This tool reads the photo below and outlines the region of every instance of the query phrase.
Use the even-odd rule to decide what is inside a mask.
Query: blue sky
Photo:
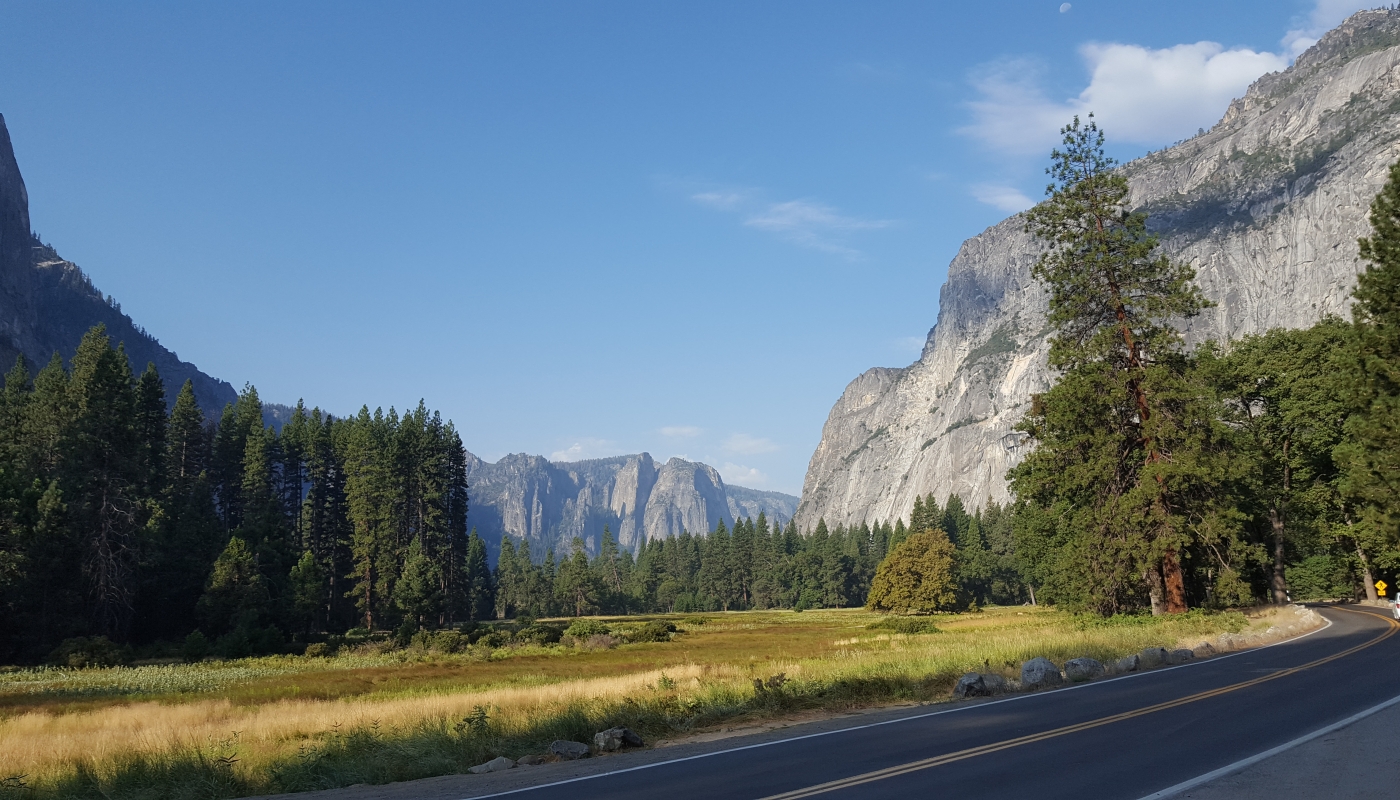
[[[942,3],[918,2],[501,3],[7,3],[0,5],[0,100],[29,190],[34,227],[167,346],[208,372],[281,403],[303,398],[334,412],[426,402],[456,421],[469,450],[491,461],[511,451],[574,459],[644,451],[712,463],[730,483],[797,493],[827,413],[847,383],[866,368],[912,363],[937,315],[938,290],[960,243],[1041,195],[1046,154],[1070,114],[1094,109],[1125,160],[1209,127],[1255,76],[1282,67],[1317,35],[1363,5],[1339,0]]]

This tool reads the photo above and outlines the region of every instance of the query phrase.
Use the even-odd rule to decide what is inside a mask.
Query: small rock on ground
[[[595,734],[594,744],[599,752],[610,752],[622,749],[624,747],[642,747],[643,741],[639,735],[625,727],[615,727]]]
[[[562,760],[572,760],[589,757],[590,753],[589,746],[580,742],[561,740],[555,740],[549,747],[550,754],[557,756]]]
[[[1180,649],[1175,649],[1169,652],[1166,659],[1167,663],[1175,665],[1185,663],[1195,658],[1193,651],[1189,649],[1182,648]]]
[[[957,698],[991,696],[1007,692],[1009,688],[1006,679],[999,675],[971,672],[963,676],[954,687],[953,696]]]
[[[1139,668],[1150,668],[1158,666],[1166,662],[1167,657],[1167,652],[1164,648],[1158,647],[1151,647],[1143,649],[1139,654]]]
[[[1140,658],[1138,654],[1131,654],[1120,659],[1114,664],[1114,671],[1120,673],[1137,671],[1140,666]]]
[[[544,764],[547,760],[545,756],[537,754],[531,754],[520,757],[516,763],[520,766],[534,766]]]
[[[1106,671],[1102,663],[1090,657],[1082,657],[1066,661],[1064,669],[1065,677],[1072,682],[1080,682],[1090,680],[1104,675]]]
[[[1024,690],[1031,691],[1056,686],[1063,683],[1063,678],[1058,668],[1050,661],[1042,657],[1036,657],[1024,663],[1021,669],[1021,685]]]
[[[516,762],[508,757],[502,756],[482,764],[471,767],[468,771],[474,774],[480,774],[506,770],[516,767]]]

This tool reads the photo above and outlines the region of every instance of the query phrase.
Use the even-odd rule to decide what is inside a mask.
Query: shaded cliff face
[[[60,258],[53,248],[39,243],[31,233],[27,195],[4,120],[0,114],[0,370],[7,371],[21,354],[27,360],[32,373],[46,364],[55,352],[70,359],[83,335],[95,324],[104,323],[112,341],[124,343],[134,371],[138,373],[154,361],[165,384],[168,400],[171,404],[186,379],[193,381],[196,398],[207,414],[216,415],[237,396],[231,385],[200,372],[194,365],[184,362],[141,329],[112,302],[101,293],[77,266]]]
[[[468,456],[469,523],[485,539],[494,560],[503,534],[528,541],[537,558],[551,547],[558,554],[569,553],[575,537],[583,538],[590,554],[597,551],[606,525],[621,546],[634,552],[649,539],[671,537],[686,531],[705,534],[722,521],[731,528],[736,518],[755,517],[761,512],[784,523],[791,518],[798,499],[789,495],[725,486],[718,472],[706,465],[674,458],[658,466],[648,453],[576,462],[553,463],[542,457],[519,454],[508,455],[493,464]]]
[[[1285,72],[1262,76],[1210,131],[1124,166],[1136,205],[1147,211],[1166,252],[1193,265],[1204,293],[1217,303],[1184,328],[1188,343],[1233,338],[1278,327],[1306,327],[1327,314],[1347,316],[1359,263],[1356,240],[1369,232],[1368,207],[1400,153],[1400,11],[1361,11],[1324,37]],[[909,515],[915,496],[933,492],[941,502],[954,493],[973,505],[1009,499],[1004,476],[1024,453],[1012,429],[1027,410],[1031,393],[1048,389],[1046,295],[1028,274],[1040,251],[1016,215],[963,243],[941,291],[939,316],[918,362],[903,369],[871,369],[851,383],[831,411],[807,473],[797,517],[800,526],[886,520]]]

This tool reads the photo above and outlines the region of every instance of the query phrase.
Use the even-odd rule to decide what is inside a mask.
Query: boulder
[[[1194,659],[1195,655],[1191,649],[1180,648],[1170,651],[1167,655],[1166,662],[1173,665],[1182,664]]]
[[[1104,665],[1095,659],[1088,657],[1082,657],[1067,661],[1064,666],[1065,677],[1071,682],[1080,682],[1090,680],[1104,675],[1106,671]]]
[[[546,757],[538,754],[529,754],[522,757],[515,762],[519,766],[534,766],[546,763]]]
[[[630,729],[623,727],[615,727],[595,734],[594,745],[599,752],[611,752],[619,750],[625,747],[637,747],[643,744],[641,737]]]
[[[1006,679],[999,675],[971,672],[960,678],[953,690],[953,696],[958,698],[991,696],[1006,693],[1009,689]]]
[[[1042,657],[1036,657],[1024,663],[1021,668],[1021,685],[1024,690],[1031,691],[1057,686],[1063,683],[1063,678],[1058,668],[1050,661]]]
[[[1114,665],[1114,671],[1118,673],[1135,672],[1141,667],[1139,654],[1131,654],[1118,660]]]
[[[591,753],[588,745],[580,742],[561,740],[555,740],[549,747],[549,753],[563,760],[574,760],[589,757]]]
[[[1164,648],[1158,647],[1150,647],[1143,650],[1139,653],[1139,668],[1151,668],[1159,666],[1166,662],[1167,652]]]
[[[1208,642],[1201,642],[1195,646],[1194,651],[1195,656],[1199,658],[1204,658],[1215,654],[1216,652],[1215,648]]]
[[[468,771],[474,774],[480,774],[506,770],[516,767],[516,762],[508,757],[501,756],[482,764],[470,767]]]

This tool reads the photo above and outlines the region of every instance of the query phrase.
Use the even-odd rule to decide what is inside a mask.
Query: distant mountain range
[[[538,456],[510,455],[492,465],[468,453],[470,520],[496,554],[503,534],[529,541],[539,556],[549,547],[566,554],[575,536],[584,539],[594,553],[607,525],[623,546],[634,550],[649,538],[672,536],[683,530],[706,534],[720,521],[731,527],[736,519],[764,514],[781,525],[792,518],[798,497],[724,485],[716,469],[675,458],[660,466],[644,454],[570,463],[553,463]],[[61,258],[52,246],[43,243],[32,233],[25,187],[4,119],[0,114],[0,362],[0,372],[6,371],[22,355],[33,373],[46,364],[55,352],[69,360],[84,334],[97,323],[105,324],[112,341],[123,343],[136,372],[152,361],[160,372],[171,404],[185,381],[192,380],[197,401],[208,417],[218,419],[225,405],[237,399],[234,387],[181,360],[122,312],[118,302],[98,290],[78,266]],[[279,429],[290,417],[292,409],[282,404],[264,403],[264,422]]]
[[[675,458],[658,465],[648,453],[574,462],[551,462],[543,457],[520,454],[509,455],[492,464],[468,454],[469,520],[496,554],[503,534],[529,542],[536,557],[551,548],[558,554],[569,553],[574,537],[583,539],[589,551],[596,553],[606,525],[621,546],[634,552],[649,539],[673,536],[685,531],[700,534],[712,531],[720,521],[731,528],[736,520],[765,514],[772,524],[787,524],[799,503],[797,496],[725,485],[714,467]]]

